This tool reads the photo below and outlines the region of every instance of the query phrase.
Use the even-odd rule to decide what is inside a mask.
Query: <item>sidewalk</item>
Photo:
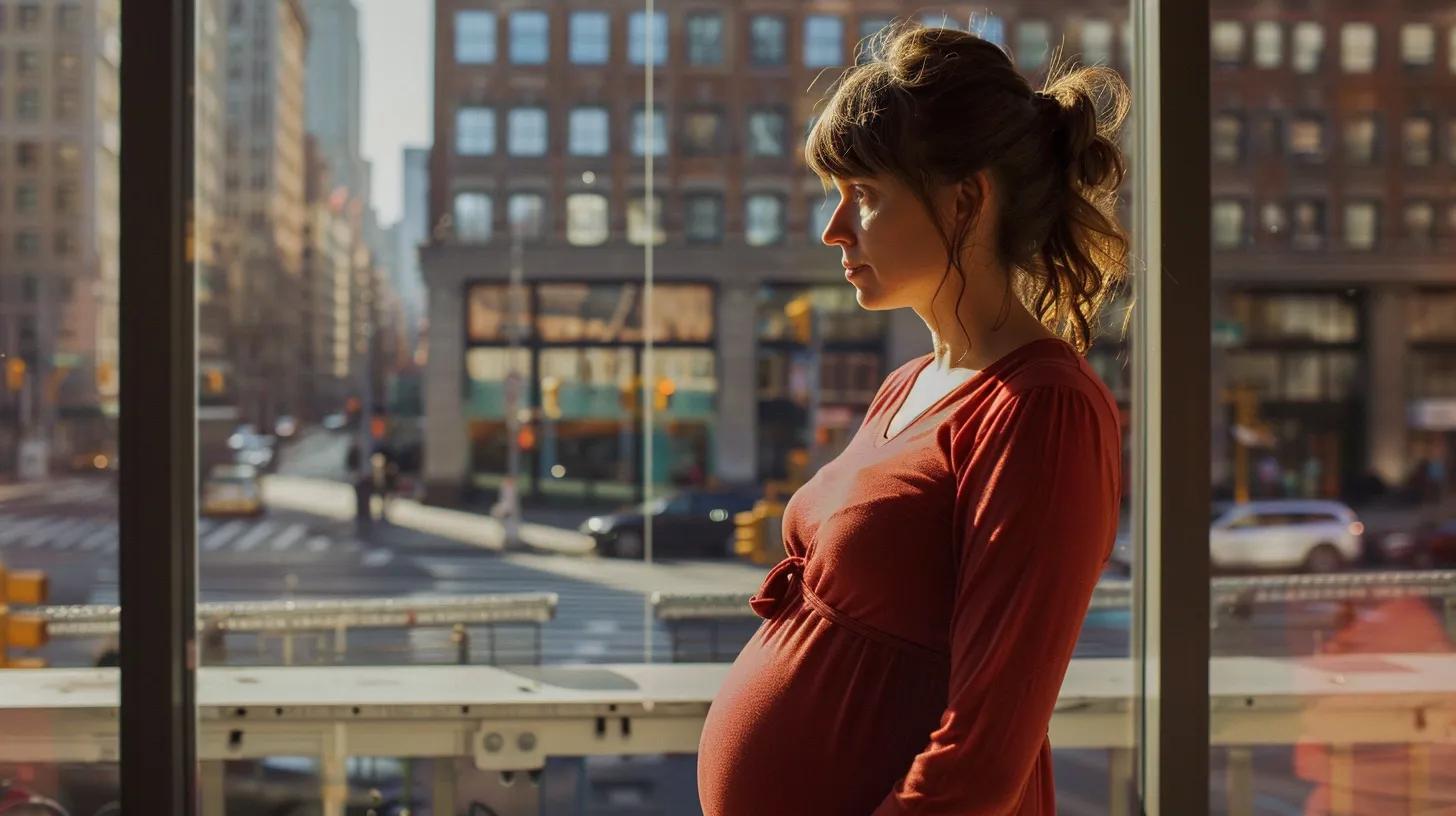
[[[398,498],[391,501],[388,526],[408,529],[469,547],[500,552],[505,550],[505,531],[502,522],[490,516],[458,510],[429,506],[409,498]],[[353,486],[341,482],[296,476],[274,475],[264,479],[264,501],[268,506],[351,523],[355,513],[355,498]],[[580,556],[594,553],[595,545],[590,536],[579,533],[574,529],[540,522],[567,518],[564,511],[527,514],[527,520],[520,525],[520,538],[530,549],[545,553]]]

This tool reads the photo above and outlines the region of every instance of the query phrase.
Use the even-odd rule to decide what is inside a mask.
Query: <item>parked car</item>
[[[265,512],[258,470],[250,464],[217,465],[209,473],[203,484],[200,511],[201,515],[208,516],[243,515],[258,516]]]
[[[713,490],[689,489],[656,498],[647,509],[653,521],[653,557],[694,557],[725,558],[733,555],[734,514],[752,509],[760,494],[756,487]],[[606,556],[639,559],[645,556],[644,513],[639,505],[629,505],[612,513],[590,517],[580,525],[580,531],[594,538],[598,553]]]
[[[1364,527],[1353,510],[1341,502],[1322,500],[1260,500],[1241,504],[1215,505],[1210,532],[1210,554],[1214,569],[1290,569],[1318,573],[1334,572],[1360,560]]]
[[[297,432],[298,424],[295,418],[289,415],[283,415],[278,418],[275,423],[274,432],[277,437],[285,439],[290,438]]]
[[[1362,540],[1365,530],[1354,511],[1340,502],[1321,500],[1257,500],[1244,503],[1219,502],[1211,508],[1209,540],[1211,565],[1214,571],[1253,570],[1295,570],[1320,573],[1335,572],[1359,560],[1362,553]],[[1125,567],[1131,563],[1131,538],[1121,533],[1114,547],[1113,561]]]
[[[1397,532],[1386,535],[1381,541],[1380,555],[1386,563],[1409,566],[1418,569],[1426,569],[1456,563],[1456,518],[1440,523],[1427,523],[1410,532]]]

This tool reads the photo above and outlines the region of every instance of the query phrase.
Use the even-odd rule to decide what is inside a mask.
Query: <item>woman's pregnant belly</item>
[[[873,640],[830,621],[800,601],[760,627],[733,664],[707,715],[699,749],[698,766],[699,795],[705,816],[864,816],[872,811],[902,776],[936,727],[945,703],[948,664],[944,660]]]

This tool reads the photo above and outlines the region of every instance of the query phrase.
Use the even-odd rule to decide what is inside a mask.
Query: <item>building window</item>
[[[699,13],[690,15],[687,20],[687,55],[689,64],[697,66],[716,66],[724,63],[723,30],[724,25],[722,15],[715,13]]]
[[[1005,30],[1005,23],[1003,19],[993,14],[985,14],[978,19],[976,27],[976,33],[980,38],[997,46],[1004,50],[1007,46],[1007,42]],[[890,21],[886,17],[884,25],[888,25]]]
[[[1433,203],[1424,201],[1406,203],[1403,214],[1403,222],[1405,237],[1410,245],[1418,247],[1427,247],[1433,242],[1434,236],[1435,213]]]
[[[549,54],[549,17],[545,11],[517,11],[510,14],[510,48],[511,62],[520,65],[538,65],[547,63]]]
[[[67,32],[74,32],[80,30],[81,14],[81,10],[76,3],[66,3],[59,9],[57,21],[58,28],[62,31]]]
[[[1344,242],[1347,248],[1358,250],[1370,250],[1376,246],[1378,233],[1378,206],[1375,202],[1365,201],[1347,202],[1344,209]]]
[[[20,89],[17,98],[17,117],[23,121],[32,121],[40,118],[40,95],[38,90],[33,88]]]
[[[61,120],[68,121],[76,118],[79,106],[79,97],[76,91],[72,89],[62,89],[57,92],[56,101],[56,117]]]
[[[1246,231],[1246,206],[1242,201],[1216,200],[1212,208],[1212,242],[1216,249],[1232,249],[1244,246]]]
[[[1347,121],[1344,131],[1345,160],[1351,164],[1368,165],[1375,163],[1378,149],[1378,123],[1375,113],[1356,114]]]
[[[39,28],[40,24],[41,12],[39,5],[35,3],[25,3],[19,6],[18,13],[18,26],[20,31],[33,31]]]
[[[1017,24],[1017,45],[1015,53],[1017,64],[1023,71],[1034,71],[1042,67],[1048,58],[1050,38],[1050,27],[1047,22],[1038,20],[1025,20]]]
[[[648,244],[659,245],[665,242],[666,237],[662,219],[662,196],[658,194],[651,195],[651,219],[649,228],[648,196],[639,194],[629,199],[627,217],[627,235],[629,243],[640,246]]]
[[[1270,202],[1263,205],[1260,211],[1260,224],[1264,233],[1277,239],[1282,239],[1287,232],[1288,222],[1287,212],[1282,204],[1274,202]]]
[[[774,194],[755,194],[747,196],[745,236],[748,245],[758,247],[767,246],[779,243],[783,237],[784,229],[783,224],[784,210],[782,197]]]
[[[1251,135],[1251,146],[1253,151],[1260,155],[1273,156],[1284,156],[1284,140],[1283,125],[1279,112],[1267,111],[1255,115],[1253,122],[1253,129]]]
[[[480,156],[493,154],[495,147],[495,113],[493,108],[483,107],[462,107],[457,112],[456,131],[456,153],[463,156]]]
[[[1374,70],[1377,59],[1377,39],[1375,26],[1370,23],[1346,23],[1341,30],[1341,61],[1343,70],[1348,73],[1369,73]]]
[[[65,214],[73,213],[76,208],[78,195],[76,185],[68,183],[63,183],[56,186],[55,193],[54,205],[56,213]]]
[[[749,30],[750,34],[750,62],[758,66],[778,66],[786,63],[786,22],[783,17],[771,15],[755,15],[750,18]]]
[[[835,210],[840,205],[841,197],[837,188],[832,187],[821,196],[817,198],[810,196],[811,208],[809,223],[809,240],[816,243],[821,241]]]
[[[35,211],[38,205],[38,196],[36,187],[34,183],[25,182],[15,185],[15,211],[22,213],[27,213]]]
[[[548,135],[547,112],[542,108],[513,108],[508,115],[508,154],[516,156],[542,156],[546,154],[548,146]]]
[[[56,257],[69,257],[75,252],[75,241],[70,231],[62,229],[55,232],[53,242],[53,251]]]
[[[684,119],[683,136],[683,148],[686,155],[704,156],[721,154],[722,148],[723,116],[721,112],[709,110],[689,111]]]
[[[1211,31],[1211,52],[1215,62],[1226,65],[1237,65],[1243,63],[1244,43],[1244,28],[1241,22],[1224,20],[1212,22]]]
[[[1401,26],[1400,41],[1402,60],[1407,67],[1429,67],[1435,63],[1436,37],[1434,25],[1427,23],[1408,23]]]
[[[39,73],[39,56],[36,51],[28,49],[18,49],[16,55],[17,75],[21,78],[33,78]]]
[[[752,157],[777,157],[784,155],[785,127],[785,118],[781,112],[770,110],[756,110],[750,111],[747,121],[747,154]]]
[[[1317,72],[1323,60],[1324,42],[1324,30],[1321,24],[1307,21],[1295,24],[1292,34],[1292,58],[1291,63],[1296,72],[1307,74]]]
[[[39,149],[37,143],[26,141],[17,143],[16,148],[16,164],[19,169],[36,169],[39,165]]]
[[[1096,19],[1085,20],[1081,29],[1082,57],[1085,63],[1091,65],[1109,65],[1112,61],[1113,35],[1113,25],[1108,21]]]
[[[1290,123],[1289,147],[1291,155],[1306,162],[1320,162],[1324,160],[1326,151],[1325,142],[1325,121],[1317,115],[1306,114],[1297,116]]]
[[[570,17],[569,30],[570,41],[569,52],[571,62],[584,65],[599,65],[608,63],[610,54],[610,17],[606,12],[596,11],[581,11],[572,13]]]
[[[609,235],[608,214],[608,204],[605,196],[593,193],[577,193],[567,196],[567,220],[566,229],[567,239],[570,244],[578,246],[595,246],[605,243]]]
[[[1292,243],[1295,248],[1301,250],[1317,250],[1323,248],[1326,234],[1325,217],[1325,208],[1323,202],[1312,200],[1301,200],[1295,202],[1292,208]]]
[[[493,63],[496,59],[497,44],[496,17],[492,12],[475,10],[457,12],[455,19],[455,53],[456,61],[461,64],[484,64]]]
[[[645,65],[647,61],[647,40],[648,18],[645,12],[633,12],[629,19],[629,61],[635,65]],[[654,11],[651,19],[652,47],[652,65],[659,66],[665,64],[668,52],[668,27],[666,13]]]
[[[1433,160],[1434,123],[1430,116],[1408,116],[1403,122],[1403,136],[1404,158],[1406,165],[1416,167],[1430,166]]]
[[[806,67],[815,68],[838,66],[843,63],[843,21],[839,16],[814,14],[806,16],[804,31],[804,63]]]
[[[723,201],[721,195],[710,193],[693,193],[685,197],[685,219],[684,228],[686,240],[691,243],[709,244],[721,242],[723,229]]]
[[[489,194],[481,192],[462,192],[456,194],[454,200],[454,217],[457,241],[468,243],[484,243],[490,241],[492,234],[492,200]]]
[[[1253,34],[1253,48],[1254,64],[1257,68],[1266,69],[1278,69],[1281,65],[1283,56],[1282,51],[1282,27],[1280,23],[1273,21],[1260,21],[1255,24]]]
[[[667,143],[665,114],[659,106],[655,106],[652,114],[651,155],[656,157],[665,156],[667,152]],[[633,124],[632,143],[633,155],[641,157],[648,154],[647,116],[644,110],[639,109],[633,112]]]
[[[518,235],[524,240],[540,240],[544,234],[545,207],[544,196],[538,193],[513,193],[508,197],[507,216],[512,236]]]
[[[1212,144],[1212,151],[1215,161],[1222,163],[1236,163],[1244,159],[1244,124],[1242,115],[1234,113],[1224,113],[1215,116],[1213,123]]]
[[[572,155],[583,156],[606,156],[609,150],[609,115],[607,109],[599,107],[577,107],[570,112],[568,131],[568,150]]]
[[[38,234],[31,230],[18,231],[15,237],[15,254],[20,257],[35,257],[39,252],[40,243]]]

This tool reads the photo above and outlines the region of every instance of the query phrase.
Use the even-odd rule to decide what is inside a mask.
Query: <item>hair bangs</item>
[[[872,65],[852,67],[817,119],[805,143],[804,154],[807,167],[825,183],[831,178],[859,178],[872,177],[893,170],[892,156],[896,155],[889,141],[886,113],[892,108],[883,97],[888,90],[886,83],[873,81],[880,66]]]

